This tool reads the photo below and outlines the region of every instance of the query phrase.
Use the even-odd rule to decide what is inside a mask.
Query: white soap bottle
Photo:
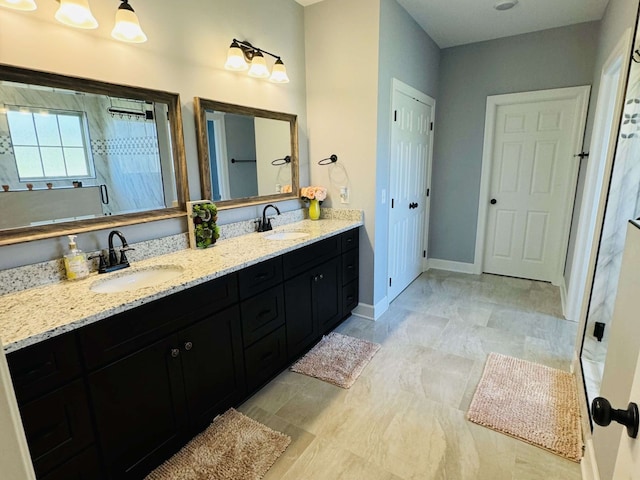
[[[82,279],[89,275],[89,271],[86,254],[79,249],[78,249],[75,241],[76,235],[68,235],[70,252],[64,255],[64,262],[66,271],[67,279],[70,280]]]

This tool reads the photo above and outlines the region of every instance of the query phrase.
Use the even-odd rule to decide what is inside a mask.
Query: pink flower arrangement
[[[300,188],[300,193],[302,200],[307,201],[316,199],[321,203],[326,199],[327,193],[327,188],[320,186],[309,186]]]

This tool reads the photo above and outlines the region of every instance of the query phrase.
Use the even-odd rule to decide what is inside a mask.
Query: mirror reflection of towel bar
[[[231,163],[256,163],[256,160],[241,160],[233,158],[231,159]]]
[[[279,166],[291,163],[291,157],[288,155],[283,158],[273,160],[271,163],[271,164],[275,166]]]

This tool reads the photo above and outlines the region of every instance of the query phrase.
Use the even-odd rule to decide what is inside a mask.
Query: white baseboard
[[[381,317],[389,308],[389,304],[388,297],[385,297],[374,306],[360,302],[352,312],[352,316],[353,315],[370,320],[375,321]]]
[[[477,274],[477,269],[474,263],[468,263],[445,260],[437,259],[433,258],[429,258],[427,262],[429,270],[430,268],[454,272],[472,274]]]

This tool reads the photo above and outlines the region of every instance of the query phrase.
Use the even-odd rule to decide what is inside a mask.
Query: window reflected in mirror
[[[20,69],[0,65],[0,213],[0,238],[4,244],[56,235],[64,230],[87,231],[100,224],[111,226],[137,222],[147,212],[153,212],[152,217],[178,216],[186,201],[186,169],[181,125],[176,122],[180,117],[178,95]]]
[[[203,197],[214,201],[222,207],[297,197],[298,181],[297,119],[295,115],[256,109],[195,98],[199,156]]]

